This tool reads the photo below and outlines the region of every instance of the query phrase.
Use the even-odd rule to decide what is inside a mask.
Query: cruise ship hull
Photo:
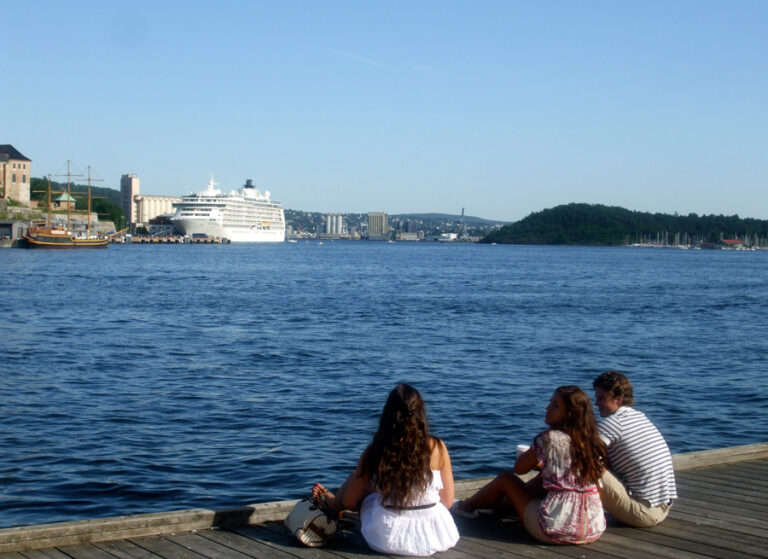
[[[235,229],[222,227],[218,222],[200,219],[186,218],[176,218],[172,220],[177,230],[182,234],[191,236],[195,235],[216,238],[225,238],[232,242],[284,242],[285,236],[284,229],[280,230],[260,229],[253,227]]]

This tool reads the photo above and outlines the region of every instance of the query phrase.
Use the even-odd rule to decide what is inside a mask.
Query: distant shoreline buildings
[[[0,189],[2,189],[2,199],[6,201],[10,199],[21,204],[26,205],[30,204],[30,192],[31,160],[19,152],[12,144],[0,145]]]
[[[141,195],[140,190],[140,179],[134,174],[126,174],[121,176],[121,207],[127,218],[132,231],[141,226],[150,228],[150,233],[155,221],[161,226],[160,230],[165,233],[168,229],[166,220],[158,218],[171,215],[174,211],[173,204],[180,201],[180,197],[157,195]]]
[[[296,211],[285,210],[294,218],[286,221],[286,237],[291,238],[314,238],[387,241],[392,240],[413,241],[427,238],[436,240],[444,236],[444,232],[457,229],[450,216],[424,218],[417,216],[392,217],[383,212],[361,213],[327,213]],[[135,173],[126,173],[120,176],[119,195],[106,197],[116,202],[126,218],[116,217],[116,223],[109,225],[115,230],[129,229],[131,233],[144,231],[152,235],[176,235],[174,224],[171,219],[175,211],[174,204],[183,201],[181,196],[142,194],[140,177]],[[6,208],[17,207],[16,215],[21,216],[40,211],[39,196],[33,196],[31,192],[33,182],[41,179],[31,177],[31,160],[10,144],[0,145],[0,199]],[[59,192],[51,205],[55,212],[64,209],[74,210],[75,196],[65,199]],[[90,219],[106,226],[106,221],[98,220],[95,212]],[[7,218],[13,214],[6,210],[3,215]],[[465,236],[463,240],[473,240],[472,236]]]

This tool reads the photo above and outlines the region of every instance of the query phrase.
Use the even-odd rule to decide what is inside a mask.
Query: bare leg
[[[547,490],[543,488],[543,483],[541,475],[537,475],[525,483],[528,491],[534,498],[543,499],[547,494]]]
[[[511,503],[520,518],[524,517],[526,506],[535,497],[532,490],[527,487],[525,483],[511,472],[502,472],[493,480],[468,499],[461,501],[459,506],[462,510],[471,511],[484,508],[496,508],[504,504],[505,500]]]

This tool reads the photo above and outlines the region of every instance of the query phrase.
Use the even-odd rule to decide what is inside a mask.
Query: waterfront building
[[[389,237],[389,229],[387,223],[387,213],[368,213],[368,236],[369,240],[387,240]]]
[[[339,236],[343,234],[343,215],[337,213],[333,214],[326,214],[325,235],[335,235]]]
[[[134,174],[126,174],[121,177],[121,207],[131,225],[137,223],[137,213],[134,198],[140,194],[140,179]]]
[[[28,233],[29,225],[29,221],[25,220],[9,219],[0,219],[0,248],[5,248],[19,245],[17,244],[23,241],[23,236]]]
[[[53,203],[53,207],[59,209],[68,210],[66,211],[74,210],[76,206],[76,199],[66,192],[62,192],[59,196],[54,199]]]
[[[5,200],[11,199],[24,205],[29,205],[30,201],[30,190],[31,160],[22,154],[10,144],[0,145],[0,189],[2,189],[2,199]]]
[[[139,195],[134,196],[135,218],[134,224],[148,225],[152,219],[162,215],[172,215],[175,211],[173,204],[181,201],[180,197],[165,196],[157,195]]]
[[[159,215],[150,219],[148,228],[150,236],[169,236],[173,234],[175,226],[171,219],[172,216],[168,214]]]
[[[417,241],[421,240],[419,235],[420,234],[416,232],[398,231],[396,235],[396,240],[401,241]]]

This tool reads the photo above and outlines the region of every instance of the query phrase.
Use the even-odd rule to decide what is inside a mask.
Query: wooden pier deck
[[[511,518],[485,517],[476,520],[456,519],[462,539],[455,548],[434,556],[443,559],[539,558],[560,557],[595,559],[657,557],[675,559],[718,558],[768,558],[768,443],[679,455],[675,457],[679,497],[666,521],[654,528],[641,529],[622,526],[609,519],[609,527],[600,540],[587,546],[552,546],[540,544],[528,536],[519,522]],[[295,500],[222,511],[195,510],[6,529],[0,530],[0,559],[295,559],[345,559],[381,555],[368,549],[357,529],[344,530],[328,547],[317,549],[304,548],[288,534],[281,521]],[[488,478],[457,482],[457,496],[466,497]]]

